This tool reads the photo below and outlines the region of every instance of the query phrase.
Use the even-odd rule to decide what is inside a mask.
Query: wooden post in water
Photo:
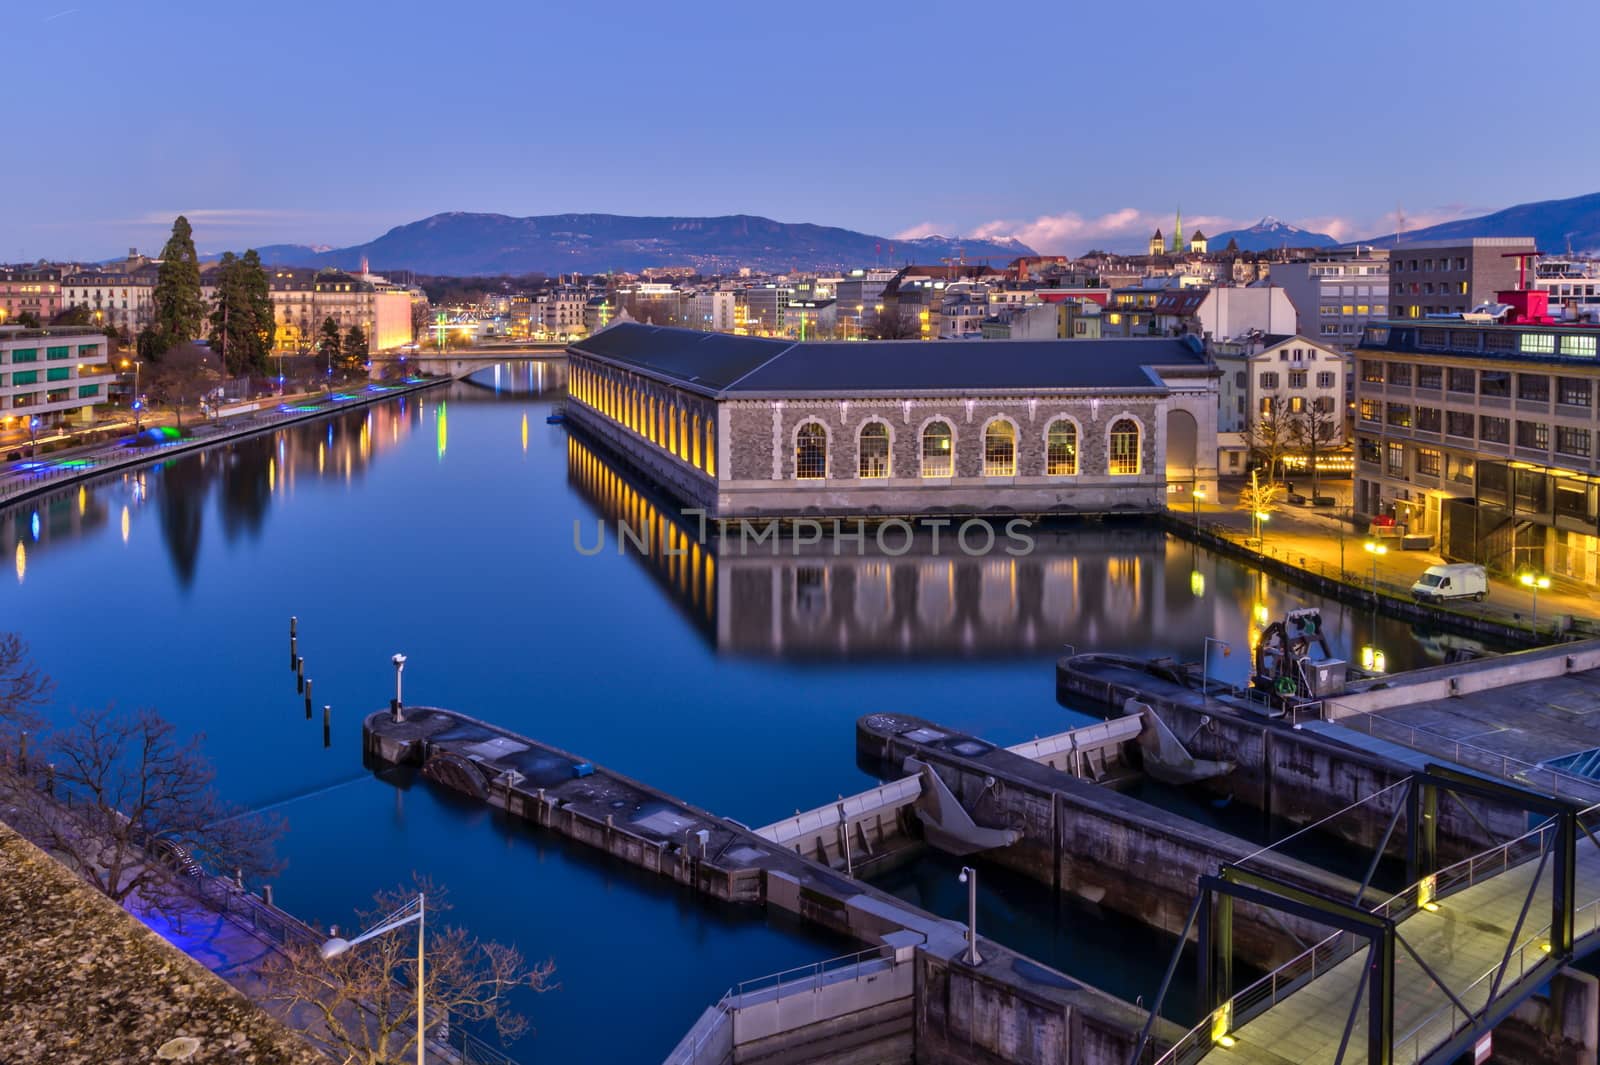
[[[323,710],[323,727],[324,749],[331,748],[331,705],[324,705]]]
[[[312,718],[312,695],[313,683],[311,679],[307,678],[305,682],[305,715],[308,721]]]
[[[296,675],[297,693],[303,693],[305,690],[304,661],[303,657],[297,657],[296,662]]]

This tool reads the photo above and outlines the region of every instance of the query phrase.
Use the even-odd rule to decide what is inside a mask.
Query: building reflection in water
[[[108,525],[116,513],[121,542],[128,543],[135,529],[134,514],[149,501],[155,504],[159,529],[179,584],[187,586],[193,580],[209,498],[215,491],[217,522],[226,542],[260,536],[274,496],[290,497],[303,477],[334,479],[351,484],[384,449],[396,446],[421,424],[428,404],[404,396],[396,401],[346,412],[325,421],[308,423],[71,487],[17,505],[0,514],[0,547],[15,558],[19,581],[28,563],[36,564],[48,554]]]
[[[879,550],[870,531],[862,555],[854,543],[807,545],[796,558],[792,541],[781,541],[775,558],[770,543],[740,545],[736,537],[702,546],[696,521],[678,519],[670,501],[648,492],[577,437],[568,436],[568,479],[605,524],[605,551],[633,554],[722,653],[789,658],[1007,656],[1057,653],[1064,645],[1161,653],[1171,634],[1216,632],[1225,617],[1237,617],[1249,594],[1233,567],[1223,567],[1158,530],[1134,525],[1080,525],[1031,531],[1036,546],[1023,557],[1006,555],[1004,536],[986,556],[963,555],[947,530],[936,551],[930,535],[915,538],[908,552],[894,557]],[[583,549],[592,550],[597,532],[593,521],[579,527]],[[619,522],[633,531],[633,538],[619,542]]]

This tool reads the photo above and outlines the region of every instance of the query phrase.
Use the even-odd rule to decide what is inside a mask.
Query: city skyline
[[[1347,240],[1391,231],[1398,207],[1412,228],[1534,200],[1581,195],[1600,155],[1592,144],[1529,132],[1514,151],[1484,152],[1481,130],[1524,131],[1527,111],[1515,80],[1468,76],[1458,57],[1480,49],[1492,26],[1495,66],[1534,78],[1546,53],[1541,26],[1478,3],[1438,11],[1344,4],[1338,16],[1246,3],[1197,15],[1180,8],[1134,27],[1114,12],[1076,11],[1069,25],[1046,8],[1024,8],[990,24],[972,24],[968,9],[937,5],[913,22],[865,9],[846,25],[713,4],[690,25],[657,8],[626,10],[600,28],[581,12],[482,5],[438,43],[427,28],[434,9],[400,3],[382,9],[216,9],[182,15],[89,3],[40,14],[13,72],[22,84],[49,85],[61,120],[32,126],[25,142],[39,165],[8,170],[0,190],[29,209],[0,240],[0,260],[105,259],[132,247],[157,250],[175,213],[189,215],[204,251],[277,243],[347,246],[436,213],[699,215],[751,214],[885,235],[1014,236],[1047,253],[1141,239],[1183,207],[1186,223],[1213,232],[1269,215]],[[1424,129],[1400,101],[1433,97],[1438,106]],[[1600,18],[1575,4],[1560,23],[1577,33]],[[942,38],[975,43],[945,60],[923,46]],[[59,77],[60,70],[105,70],[89,88]],[[227,82],[205,77],[211,66],[254,72]],[[1400,58],[1373,69],[1374,50]]]

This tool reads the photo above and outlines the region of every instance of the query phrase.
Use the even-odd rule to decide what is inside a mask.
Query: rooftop
[[[627,323],[620,323],[572,345],[571,349],[716,396],[883,392],[1056,391],[1086,389],[1165,389],[1154,366],[1204,370],[1208,364],[1197,342],[1181,338],[988,341],[980,345],[920,341],[792,342]]]

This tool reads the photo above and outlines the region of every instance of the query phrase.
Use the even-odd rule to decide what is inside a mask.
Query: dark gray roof
[[[714,392],[731,394],[1023,390],[1159,388],[1146,366],[1207,366],[1197,344],[1185,338],[984,341],[971,343],[909,341],[805,342],[760,339],[630,323],[621,323],[573,345],[573,349]]]

